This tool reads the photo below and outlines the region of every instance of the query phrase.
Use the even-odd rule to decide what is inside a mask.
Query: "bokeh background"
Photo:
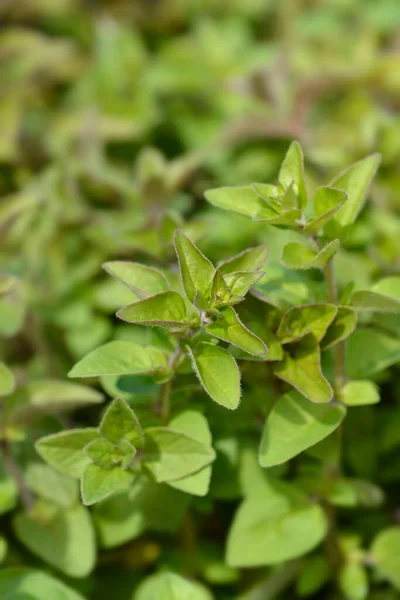
[[[382,166],[371,190],[371,200],[338,259],[339,284],[369,285],[376,275],[398,274],[400,267],[400,3],[395,0],[70,0],[0,0],[0,271],[14,277],[13,286],[0,299],[0,345],[4,359],[13,364],[21,383],[40,377],[65,378],[72,362],[117,334],[113,312],[126,302],[125,290],[100,270],[103,261],[124,258],[164,265],[173,260],[171,233],[181,222],[211,259],[241,251],[245,246],[266,241],[273,260],[291,235],[209,207],[202,196],[206,188],[260,181],[274,181],[290,140],[298,139],[306,152],[308,185],[313,189],[352,162],[372,152],[382,152]],[[94,574],[74,585],[90,598],[130,598],[134,579],[158,562],[163,541],[149,537],[129,547],[104,553]],[[202,575],[212,584],[234,585],[236,576],[219,560]],[[398,321],[387,321],[388,330],[400,329]],[[235,597],[223,587],[218,599]],[[400,359],[398,344],[388,363]],[[388,486],[396,478],[388,467]],[[374,425],[368,420],[360,437]],[[400,442],[394,433],[391,448]],[[170,564],[178,559],[171,549]]]

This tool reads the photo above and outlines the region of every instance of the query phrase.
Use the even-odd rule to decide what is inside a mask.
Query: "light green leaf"
[[[378,293],[396,300],[400,301],[400,276],[391,276],[382,279],[376,283],[371,288],[373,292]]]
[[[379,402],[380,400],[379,390],[377,386],[374,382],[366,380],[354,380],[346,383],[340,391],[340,398],[343,403],[349,406],[358,406],[375,404]]]
[[[251,286],[253,285],[263,277],[264,273],[260,271],[255,271],[253,272],[238,272],[226,274],[224,277],[227,285],[230,289],[232,294],[236,296],[242,297],[246,295]]]
[[[225,341],[236,346],[252,355],[261,356],[267,354],[268,350],[263,341],[245,327],[232,307],[227,307],[220,310],[218,319],[213,323],[206,327],[206,331],[211,335],[223,341]]]
[[[390,297],[371,291],[357,291],[352,295],[351,304],[359,311],[373,311],[387,313],[396,313],[400,314],[400,301]]]
[[[188,580],[179,575],[169,572],[163,572],[151,575],[144,580],[139,586],[135,592],[132,600],[155,600],[156,598],[160,600],[212,600],[213,596],[204,586],[196,582]]]
[[[258,222],[262,222],[266,223],[270,225],[286,225],[290,226],[296,223],[297,220],[301,218],[301,210],[297,209],[286,210],[282,212],[276,216],[269,216],[270,209],[265,209],[252,219]]]
[[[339,586],[346,600],[365,600],[368,598],[369,588],[368,576],[364,566],[355,562],[349,562],[342,567],[339,574]]]
[[[269,414],[263,432],[259,452],[259,459],[261,467],[271,467],[285,462],[327,437],[340,425],[346,413],[345,406],[326,404],[321,405],[313,404],[297,392],[290,392],[281,397],[274,406]]]
[[[322,403],[329,402],[333,396],[333,391],[330,385],[323,375],[320,364],[320,353],[318,347],[310,348],[299,348],[292,349],[291,354],[286,354],[283,360],[274,365],[274,371],[277,376],[291,385],[310,400],[316,403]]]
[[[256,247],[247,249],[235,256],[226,260],[219,265],[218,268],[222,275],[233,273],[258,270],[265,262],[267,260],[268,252],[266,247],[262,245]]]
[[[204,415],[194,410],[186,410],[178,415],[169,423],[169,427],[177,431],[181,431],[193,438],[209,446],[212,444],[212,437],[208,422]],[[205,496],[208,492],[212,473],[211,466],[207,466],[194,474],[179,480],[168,482],[171,486],[182,491],[199,496]]]
[[[166,358],[165,354],[156,348],[149,346],[143,347],[131,341],[117,340],[103,345],[97,348],[91,352],[75,365],[69,373],[68,377],[91,377],[107,375],[120,375],[144,373],[151,373],[166,367]]]
[[[296,588],[297,594],[301,597],[310,596],[314,594],[327,583],[331,576],[331,568],[328,559],[322,555],[317,555],[309,558],[301,572],[296,584]]]
[[[211,300],[210,304],[213,306],[217,306],[227,304],[231,302],[232,296],[232,292],[226,282],[219,270],[215,270],[211,288]],[[238,299],[242,301],[242,298]]]
[[[212,264],[200,251],[186,235],[180,230],[176,230],[174,237],[174,241],[176,253],[179,261],[180,271],[183,285],[186,295],[190,302],[195,303],[201,307],[205,307],[210,299],[211,289],[215,270]]]
[[[346,373],[350,378],[359,379],[368,378],[372,375],[379,372],[400,361],[400,340],[376,329],[358,328],[349,339],[346,345]]]
[[[0,535],[0,564],[4,561],[7,555],[8,549],[8,544],[6,539],[4,536]]]
[[[98,429],[93,428],[87,428],[83,429],[74,429],[49,435],[38,440],[34,446],[39,455],[50,465],[62,473],[74,478],[80,478],[86,466],[90,463],[90,458],[84,453],[84,447],[91,441],[99,437]]]
[[[167,291],[126,306],[120,309],[117,313],[117,317],[126,322],[147,325],[156,325],[166,327],[182,326],[188,323],[187,319],[186,308],[183,298],[177,292],[171,291]]]
[[[355,330],[357,323],[357,314],[353,308],[345,306],[337,306],[337,315],[329,327],[321,343],[321,349],[326,349],[331,347],[350,336]]]
[[[103,268],[111,275],[123,283],[134,292],[138,299],[142,299],[168,290],[169,286],[167,279],[163,274],[155,268],[128,261],[111,261],[103,264]]]
[[[195,350],[189,349],[192,359],[194,369],[202,385],[211,398],[225,407],[233,410],[237,408],[240,400],[240,373],[235,360],[227,351],[215,345],[203,342],[197,345]]]
[[[29,383],[26,387],[22,389],[20,394],[21,400],[17,404],[13,412],[12,418],[13,422],[24,422],[47,413],[67,411],[77,408],[100,403],[104,400],[104,395],[94,389],[87,386],[65,381],[51,380],[40,380]]]
[[[95,505],[93,514],[99,533],[101,546],[108,548],[118,546],[141,535],[145,530],[149,530],[164,533],[176,533],[181,527],[190,499],[189,495],[174,489],[165,484],[160,484],[153,481],[144,476],[139,476],[127,490],[118,493]]]
[[[298,204],[300,208],[304,208],[307,203],[307,197],[304,180],[304,159],[302,150],[300,144],[294,140],[290,145],[280,169],[278,179],[283,188],[286,189],[293,185],[293,189],[298,199]]]
[[[15,379],[13,374],[11,370],[2,362],[0,362],[0,397],[5,396],[10,394],[14,391],[15,387]]]
[[[284,246],[282,253],[281,260],[282,264],[287,268],[297,270],[315,268],[321,268],[325,266],[338,250],[340,246],[340,241],[335,239],[318,251],[307,247],[300,243],[295,242],[291,242]]]
[[[290,343],[310,335],[314,344],[320,342],[324,336],[328,328],[333,321],[337,313],[336,306],[329,304],[316,304],[312,305],[305,305],[291,308],[284,314],[276,335],[282,344]]]
[[[122,439],[126,439],[135,447],[142,447],[144,443],[144,434],[139,422],[134,412],[123,399],[115,399],[108,407],[104,415],[99,428],[102,435],[114,444],[118,444]]]
[[[40,497],[53,503],[59,506],[68,508],[76,503],[79,495],[78,482],[74,479],[60,473],[48,465],[36,462],[30,462],[24,472],[24,476],[27,486]]]
[[[1,515],[14,509],[17,503],[18,495],[18,489],[16,485],[15,480],[5,475],[0,474],[0,515]]]
[[[223,187],[206,191],[205,196],[208,202],[215,206],[224,210],[228,210],[249,217],[255,217],[259,212],[268,210],[268,205],[250,184],[249,186]],[[276,211],[271,210],[271,216],[276,215]]]
[[[108,469],[117,466],[121,466],[124,470],[130,465],[136,453],[136,450],[128,440],[124,439],[121,440],[117,446],[105,438],[99,438],[89,443],[84,449],[87,454],[96,465],[105,469]]]
[[[317,189],[314,200],[314,217],[308,220],[304,227],[304,231],[310,235],[314,235],[328,223],[334,215],[347,200],[347,194],[342,190],[325,186]]]
[[[59,509],[43,503],[35,507],[35,512],[17,514],[13,522],[15,532],[18,538],[29,550],[49,564],[71,577],[84,578],[91,572],[95,565],[96,555],[96,547],[94,530],[89,512],[82,506],[78,505],[68,509]]]
[[[368,193],[370,184],[375,174],[380,162],[380,155],[374,154],[354,164],[345,170],[331,182],[331,186],[342,190],[347,193],[348,198],[344,205],[340,208],[329,223],[325,226],[325,233],[331,238],[338,238],[343,239],[356,219],[363,206]]]
[[[400,527],[391,527],[380,532],[375,539],[372,545],[371,550],[372,557],[377,568],[380,574],[386,579],[398,590],[400,590]]]
[[[152,427],[145,430],[146,438],[145,454],[143,456],[143,461],[145,465],[152,474],[157,482],[173,481],[187,476],[193,473],[196,473],[215,459],[215,453],[213,449],[210,445],[202,443],[196,439],[178,431],[164,427]]]
[[[26,568],[10,568],[8,569],[3,569],[0,575],[0,597],[6,600],[41,600],[45,599],[70,600],[85,600],[82,595],[50,575],[44,572]]]
[[[96,464],[92,463],[87,466],[83,473],[81,481],[81,493],[83,503],[87,506],[91,505],[104,499],[116,492],[128,486],[134,479],[134,474],[125,470],[118,466],[108,469],[104,469]]]
[[[298,490],[287,484],[278,484],[274,483],[259,489],[256,494],[249,496],[240,506],[235,516],[229,533],[227,547],[227,562],[230,566],[239,567],[253,567],[278,564],[303,555],[315,548],[325,537],[328,527],[327,519],[322,508],[316,504],[309,504],[306,497]]]

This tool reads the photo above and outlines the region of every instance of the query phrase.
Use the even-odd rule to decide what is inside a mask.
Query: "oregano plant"
[[[162,252],[149,251],[142,263],[118,257],[103,264],[107,293],[125,300],[118,308],[108,340],[81,353],[65,379],[58,375],[37,322],[33,328],[54,375],[30,380],[0,361],[0,441],[4,463],[0,488],[0,509],[5,512],[22,503],[12,522],[14,535],[33,555],[69,578],[86,578],[95,568],[97,542],[111,562],[120,545],[127,544],[127,564],[140,569],[159,563],[162,568],[144,578],[135,589],[134,600],[162,598],[211,600],[210,586],[222,589],[236,585],[245,588],[243,599],[282,597],[312,597],[328,589],[332,599],[366,600],[377,582],[389,589],[400,590],[399,568],[400,526],[383,520],[372,527],[370,535],[359,536],[350,511],[375,511],[385,502],[383,491],[369,469],[370,449],[365,437],[374,433],[374,414],[368,409],[379,403],[386,370],[400,359],[400,346],[389,332],[400,315],[400,277],[386,274],[364,288],[351,273],[342,278],[343,262],[381,160],[376,153],[353,164],[320,188],[308,181],[301,146],[293,141],[280,167],[277,181],[211,189],[204,193],[216,216],[224,210],[252,220],[262,241],[231,255],[211,248],[214,263],[199,249],[207,245],[207,234],[199,235],[197,228],[164,213],[156,226],[163,240]],[[36,584],[41,593],[78,600],[82,597],[45,573],[21,569],[0,580],[7,594],[11,584],[23,591]],[[12,303],[21,293],[15,278],[0,280],[0,301]],[[382,423],[382,452],[389,452],[400,440],[394,423]],[[159,535],[180,538],[180,559],[162,555]],[[210,526],[212,543],[202,535],[202,520]],[[0,559],[7,556],[7,540],[1,536]]]
[[[277,566],[278,590],[297,576],[297,593],[308,597],[330,581],[350,600],[368,598],[370,566],[395,587],[400,586],[396,559],[390,558],[400,549],[400,527],[384,527],[369,547],[342,528],[338,512],[341,508],[376,507],[383,501],[381,490],[369,480],[348,473],[343,460],[344,428],[348,411],[380,402],[379,387],[368,371],[368,355],[374,353],[378,371],[391,361],[389,349],[374,340],[374,314],[400,314],[398,279],[385,277],[367,289],[337,283],[335,261],[363,209],[380,157],[374,154],[355,163],[311,195],[305,181],[302,147],[293,141],[280,168],[277,182],[211,189],[204,194],[213,207],[237,213],[292,237],[280,249],[279,263],[270,260],[264,244],[246,249],[213,265],[182,228],[173,233],[176,262],[161,266],[118,260],[104,263],[104,271],[127,288],[132,300],[115,314],[125,324],[124,336],[97,347],[79,360],[68,377],[101,381],[106,391],[115,395],[96,426],[69,428],[40,438],[35,445],[37,453],[61,475],[80,480],[81,500],[86,507],[99,503],[95,513],[104,546],[112,546],[152,526],[140,499],[164,494],[174,513],[173,491],[186,500],[175,507],[190,520],[186,526],[192,530],[193,511],[209,509],[215,500],[243,497],[228,527],[225,558],[227,569]],[[164,586],[176,589],[174,598],[209,598],[205,593],[173,575],[158,575],[143,585],[135,598],[164,597]],[[107,510],[118,510],[118,501],[132,507],[119,531],[107,521]],[[3,392],[11,392],[12,378],[3,365]],[[188,557],[192,574],[199,571],[194,556]],[[209,497],[209,504],[199,504],[190,497]],[[359,367],[348,368],[356,356]]]

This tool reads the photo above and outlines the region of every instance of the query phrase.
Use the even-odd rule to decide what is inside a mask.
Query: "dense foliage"
[[[305,0],[281,2],[262,0],[121,0],[94,2],[79,0],[17,0],[0,3],[0,94],[0,516],[0,598],[10,600],[261,600],[305,598],[335,600],[394,600],[400,598],[400,390],[399,383],[400,341],[400,120],[396,113],[400,103],[400,6],[395,0]]]

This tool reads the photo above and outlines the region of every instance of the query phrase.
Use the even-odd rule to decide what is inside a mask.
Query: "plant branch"
[[[285,565],[275,572],[270,575],[247,593],[240,597],[240,600],[273,600],[284,590],[290,586],[296,579],[303,565],[303,561],[300,560],[296,561],[292,561]]]

